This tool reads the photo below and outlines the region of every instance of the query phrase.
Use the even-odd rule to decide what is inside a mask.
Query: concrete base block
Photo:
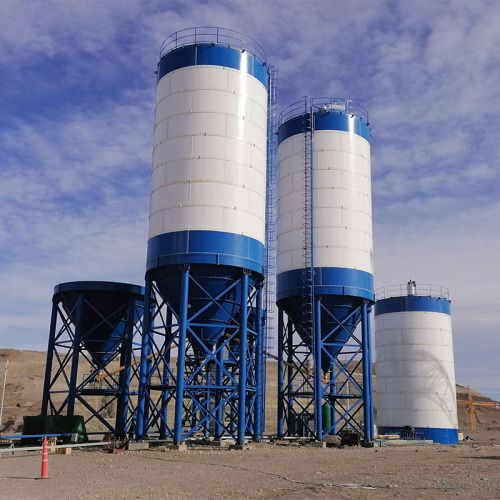
[[[265,441],[252,441],[251,445],[250,443],[251,448],[254,448],[265,447],[269,445],[269,442]]]
[[[208,443],[210,447],[224,448],[228,448],[229,446],[229,442],[227,441],[213,441]]]
[[[132,451],[136,451],[145,450],[149,449],[149,442],[137,442],[130,441],[127,445],[127,450]]]
[[[56,454],[70,455],[72,453],[72,449],[70,448],[57,448],[56,450]]]
[[[430,445],[434,443],[432,440],[403,440],[401,439],[397,440],[393,440],[387,439],[389,440],[383,440],[377,444],[379,444],[385,446],[413,446]],[[376,443],[375,446],[377,446]]]
[[[317,448],[325,448],[327,447],[327,443],[323,441],[314,441],[316,442],[312,442],[312,447]]]
[[[233,444],[229,445],[229,450],[241,450],[239,451],[245,450],[249,450],[250,448],[251,447],[247,444]]]
[[[180,443],[182,444],[174,445],[176,444],[166,445],[165,448],[166,450],[173,451],[185,452],[188,448],[186,443]]]

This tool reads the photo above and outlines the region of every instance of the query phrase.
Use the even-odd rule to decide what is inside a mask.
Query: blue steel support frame
[[[137,424],[135,438],[138,442],[145,438],[148,434],[156,431],[161,439],[174,438],[173,425],[168,419],[168,409],[175,396],[175,382],[176,378],[171,366],[171,351],[179,346],[175,339],[178,334],[179,323],[178,318],[168,305],[163,301],[152,280],[146,279],[144,330],[140,364],[139,393],[137,409]]]
[[[56,339],[56,333],[58,313],[58,304],[57,300],[53,299],[52,306],[51,319],[47,355],[42,401],[41,412],[42,415],[47,415],[48,413],[50,396],[51,380],[53,362]]]
[[[262,311],[262,287],[258,286],[256,292],[256,310],[258,315],[256,319],[256,328],[257,332],[256,341],[256,353],[255,368],[256,390],[255,413],[254,417],[255,425],[255,440],[260,441],[264,433],[265,421],[264,403],[265,399],[265,388],[264,384],[265,380],[264,335],[264,314],[258,312]]]
[[[363,376],[363,395],[364,407],[363,405],[365,424],[365,442],[373,441],[374,429],[373,391],[372,380],[371,351],[371,342],[369,312],[370,312],[366,303],[363,303],[362,308],[362,342]]]
[[[323,428],[322,421],[323,391],[322,382],[321,359],[322,348],[321,327],[321,299],[315,297],[314,306],[315,320],[313,328],[314,334],[314,350],[313,354],[314,358],[314,393],[315,423],[316,439],[321,441]]]
[[[280,346],[284,346],[284,327],[283,310],[278,306],[278,347],[279,345],[278,354],[278,391],[277,414],[277,434],[280,439],[284,437],[284,405],[285,401],[284,386],[284,349]]]
[[[76,310],[77,312],[76,317],[76,321],[73,344],[70,379],[67,406],[67,416],[72,417],[74,414],[75,401],[77,393],[77,381],[78,369],[81,346],[81,342],[83,322],[83,309],[84,299],[83,294],[79,294],[77,301]]]
[[[92,420],[100,422],[102,431],[121,437],[132,431],[135,412],[135,401],[130,397],[136,394],[130,387],[131,381],[138,378],[138,355],[139,347],[135,341],[142,333],[143,306],[142,297],[139,293],[140,287],[133,285],[96,282],[77,282],[58,285],[53,298],[41,411],[41,415],[73,416],[84,409],[90,414],[85,423]],[[94,331],[104,325],[108,325],[115,341],[113,351],[106,353],[105,360],[98,362],[91,351]],[[93,304],[93,292],[105,290],[113,297],[114,284],[128,290],[116,300],[116,308],[108,315]],[[84,311],[91,311],[98,319],[96,324],[91,326],[86,323]],[[114,419],[103,416],[109,408],[115,415]],[[111,320],[116,315],[122,318],[116,327]],[[115,371],[117,360],[121,370]]]
[[[145,424],[147,420],[147,413],[148,406],[146,403],[146,388],[149,382],[148,363],[150,352],[151,341],[150,337],[152,332],[151,325],[152,320],[151,315],[152,283],[147,280],[145,285],[144,306],[143,331],[141,347],[141,361],[139,371],[139,382],[138,399],[136,411],[136,425],[134,430],[136,438],[140,439],[144,436]]]
[[[168,388],[170,383],[171,363],[171,349],[167,349],[164,354],[164,363],[162,377],[162,385],[166,388],[162,393],[162,404],[160,420],[160,438],[163,439],[167,438],[169,432],[167,423],[168,421],[168,403],[170,400],[172,391]],[[165,334],[171,339],[172,331],[173,315],[171,310],[167,310],[166,319],[167,326]]]
[[[181,296],[180,313],[179,336],[178,352],[177,365],[177,382],[176,391],[175,410],[174,433],[174,444],[180,444],[182,437],[182,421],[184,401],[184,393],[185,381],[184,377],[186,354],[186,346],[188,310],[189,275],[189,269],[182,270],[181,285]]]
[[[117,402],[117,415],[115,433],[120,436],[125,436],[127,429],[127,423],[129,416],[130,392],[130,379],[132,362],[134,327],[134,323],[135,307],[134,302],[130,301],[127,314],[126,329],[126,334],[122,344],[120,360],[120,367],[124,368],[119,374],[119,388],[122,395]]]
[[[248,312],[247,300],[248,278],[248,274],[244,273],[241,285],[240,327],[239,358],[239,364],[238,397],[239,401],[238,406],[238,417],[237,444],[243,444],[245,439],[246,419],[247,375],[246,356],[247,346],[247,334]]]
[[[242,444],[247,436],[256,441],[263,432],[263,387],[262,370],[263,358],[262,347],[263,341],[262,280],[255,280],[250,286],[248,272],[243,269],[240,277],[227,283],[225,288],[212,295],[205,287],[195,264],[179,270],[181,284],[176,308],[168,301],[164,300],[152,273],[146,278],[146,290],[151,290],[153,306],[147,334],[143,334],[143,344],[138,411],[137,440],[156,436],[172,439],[177,445],[190,438],[211,438],[219,440],[223,437],[233,438],[236,443]],[[225,324],[217,338],[204,339],[201,333],[206,328],[214,328],[213,322],[204,323],[202,314],[207,310],[215,307],[224,311],[227,316]],[[236,314],[232,315],[222,307],[227,295],[233,293],[235,289],[239,290],[240,300]],[[172,349],[177,350],[177,363],[175,368],[170,366],[170,353]],[[174,405],[174,422],[167,421],[167,408]],[[153,381],[162,373],[162,382],[158,384]],[[189,300],[193,294],[197,297],[196,302]]]
[[[291,322],[288,317],[288,325],[283,310],[279,306],[278,325],[278,437],[309,436],[321,441],[329,434],[341,434],[347,430],[357,432],[365,442],[373,441],[373,409],[371,361],[370,314],[371,302],[362,300],[342,322],[334,317],[319,295],[314,298],[315,323],[314,328],[314,337],[310,343],[304,342],[302,326]],[[329,405],[332,409],[332,422],[330,428],[325,428],[322,412],[323,405]],[[347,329],[350,337],[342,341],[335,340],[339,334]],[[331,331],[325,332],[325,318],[329,318],[329,323],[334,325]],[[324,372],[322,366],[327,358],[330,368]],[[353,324],[359,327],[351,331]],[[362,370],[362,379],[357,373]],[[312,369],[308,363],[312,358]],[[331,350],[338,351],[332,356]]]

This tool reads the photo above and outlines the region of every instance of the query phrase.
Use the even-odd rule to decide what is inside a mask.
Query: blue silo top
[[[415,282],[410,280],[406,285],[395,285],[376,290],[375,316],[382,314],[401,312],[436,312],[450,315],[451,311],[451,303],[449,299],[449,292],[447,288],[435,285],[416,285]]]
[[[258,43],[233,30],[211,27],[198,27],[179,31],[167,38],[161,48],[157,72],[159,80],[165,75],[172,71],[185,67],[201,65],[207,65],[222,66],[239,70],[251,75],[260,81],[267,88],[268,79],[265,53]]]
[[[314,131],[325,130],[336,130],[343,131],[358,135],[369,141],[370,137],[369,120],[367,111],[361,106],[356,104],[349,100],[341,98],[312,98],[309,103],[309,98],[304,98],[307,102],[307,110],[304,101],[297,102],[284,109],[279,118],[278,140],[278,144],[290,137],[304,132],[311,131],[311,113],[308,111],[312,110],[312,114],[314,121]]]

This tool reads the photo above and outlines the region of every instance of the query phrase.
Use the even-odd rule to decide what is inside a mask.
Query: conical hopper
[[[328,354],[323,352],[321,358],[321,366],[324,373],[328,372],[331,367],[331,358],[338,355],[361,320],[360,303],[359,298],[347,296],[329,295],[323,295],[321,301],[323,307],[321,313],[321,337],[323,341],[323,348]],[[303,297],[291,297],[279,301],[287,315],[297,327],[297,331],[305,344],[312,350],[313,344],[312,329],[305,326],[306,317],[310,317],[310,312],[305,309],[310,307],[305,304]],[[333,334],[329,335],[334,330]]]
[[[66,313],[75,326],[77,322],[77,303],[80,295],[84,296],[81,329],[81,340],[96,366],[101,367],[106,365],[119,348],[124,336],[125,322],[127,318],[131,298],[135,296],[141,296],[141,288],[137,286],[119,283],[97,282],[75,282],[57,285],[55,293],[59,294],[59,298]]]
[[[188,305],[188,317],[191,323],[187,335],[198,356],[204,357],[207,353],[196,337],[200,339],[211,350],[230,325],[239,324],[241,293],[241,286],[239,282],[228,291],[223,291],[241,277],[241,269],[228,266],[197,265],[190,267],[197,284],[191,279],[189,284]],[[154,269],[153,276],[163,299],[170,304],[176,315],[180,315],[181,301],[181,275],[178,268],[172,266]],[[254,282],[253,278],[249,275],[249,286],[253,286]],[[219,297],[218,304],[213,303],[210,297],[214,298]],[[237,318],[236,323],[232,318]]]

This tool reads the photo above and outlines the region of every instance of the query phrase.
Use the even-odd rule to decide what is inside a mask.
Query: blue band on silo
[[[328,267],[314,268],[314,291],[315,295],[337,295],[361,297],[373,301],[374,297],[373,275],[364,271],[346,268]],[[306,269],[298,269],[281,273],[277,275],[277,300],[293,297],[302,296],[306,287],[305,280]]]
[[[234,266],[251,270],[263,275],[265,249],[263,244],[256,239],[232,233],[213,231],[194,230],[190,231],[182,231],[162,234],[151,238],[148,242],[147,265],[147,271],[158,267],[182,264],[210,264]]]
[[[417,439],[431,440],[437,444],[458,444],[458,429],[434,428],[414,427]],[[379,435],[400,434],[404,432],[404,427],[386,426],[378,426],[377,429]]]
[[[74,282],[67,282],[58,284],[54,288],[54,294],[70,292],[77,292],[100,291],[108,292],[123,293],[140,296],[144,294],[144,288],[138,285],[118,282],[94,281],[78,281]]]
[[[423,296],[409,295],[407,296],[393,297],[385,299],[379,300],[375,303],[375,315],[399,312],[409,312],[413,311],[422,312],[435,312],[449,315],[451,312],[450,301],[444,298]]]
[[[267,68],[261,61],[249,53],[240,50],[222,46],[209,44],[196,44],[176,49],[164,55],[161,59],[158,65],[158,80],[170,72],[185,67],[201,65],[206,65],[226,67],[236,69],[252,75],[267,87]]]
[[[340,112],[319,112],[314,114],[314,131],[325,130],[334,130],[343,131],[358,135],[370,141],[370,131],[367,123],[358,117],[339,113]],[[278,144],[290,137],[304,132],[308,130],[304,119],[310,115],[301,115],[290,119],[280,126],[278,132]]]

